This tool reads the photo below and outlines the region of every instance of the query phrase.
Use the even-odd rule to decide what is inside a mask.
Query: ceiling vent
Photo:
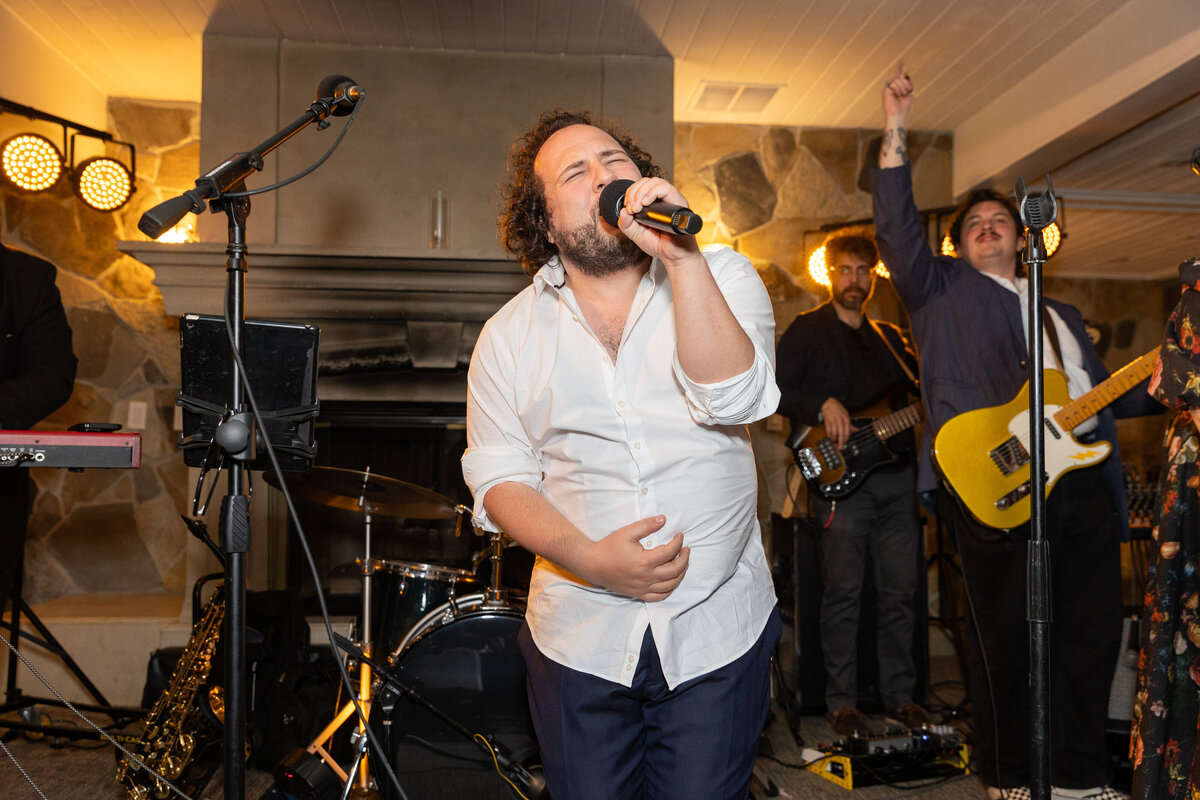
[[[740,113],[759,113],[764,109],[782,86],[778,84],[754,84],[708,81],[702,81],[691,106],[692,110],[701,111]]]

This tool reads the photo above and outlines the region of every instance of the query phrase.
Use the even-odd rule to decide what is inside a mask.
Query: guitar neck
[[[1139,383],[1153,372],[1160,347],[1157,347],[1120,369],[1103,382],[1061,409],[1054,415],[1054,419],[1063,430],[1071,430],[1088,418],[1094,415]]]
[[[872,424],[872,428],[876,435],[882,439],[887,439],[913,426],[923,418],[923,408],[921,403],[917,402],[905,408],[877,419]]]

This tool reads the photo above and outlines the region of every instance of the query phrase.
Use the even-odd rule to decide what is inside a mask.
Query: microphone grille
[[[607,185],[602,192],[599,199],[599,213],[602,219],[613,227],[617,227],[621,210],[624,204],[624,196],[629,187],[633,185],[633,180],[618,180]]]
[[[344,75],[333,74],[326,77],[318,84],[315,95],[315,100],[320,100],[334,97],[338,92],[339,88],[345,87],[343,91],[355,86],[354,80]],[[332,112],[332,116],[345,116],[352,112],[353,102],[343,102],[338,103]]]

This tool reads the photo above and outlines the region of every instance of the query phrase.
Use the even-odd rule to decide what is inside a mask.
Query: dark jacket
[[[21,430],[28,429],[63,405],[71,395],[77,363],[72,347],[71,332],[55,282],[55,268],[45,260],[5,247],[0,250],[0,408],[0,428]]]
[[[776,379],[781,391],[781,399],[778,412],[791,420],[794,428],[797,423],[809,426],[817,424],[821,407],[827,398],[834,397],[846,406],[853,377],[845,367],[849,359],[845,337],[829,335],[841,323],[831,301],[797,316],[781,337],[777,346]],[[876,319],[877,324],[897,352],[903,356],[913,374],[917,373],[916,359],[897,326]],[[908,382],[897,364],[895,370],[899,379]],[[847,409],[853,413],[859,409]]]

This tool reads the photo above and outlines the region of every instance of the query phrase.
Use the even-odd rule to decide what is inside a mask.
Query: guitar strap
[[[1043,304],[1042,309],[1042,316],[1043,326],[1051,343],[1053,352],[1057,362],[1058,369],[1065,374],[1065,365],[1062,358],[1060,342],[1057,327],[1050,315],[1047,307]]]
[[[864,314],[865,318],[893,356],[915,388],[919,397],[920,391],[919,381],[907,364],[886,335],[884,331],[875,320]]]

